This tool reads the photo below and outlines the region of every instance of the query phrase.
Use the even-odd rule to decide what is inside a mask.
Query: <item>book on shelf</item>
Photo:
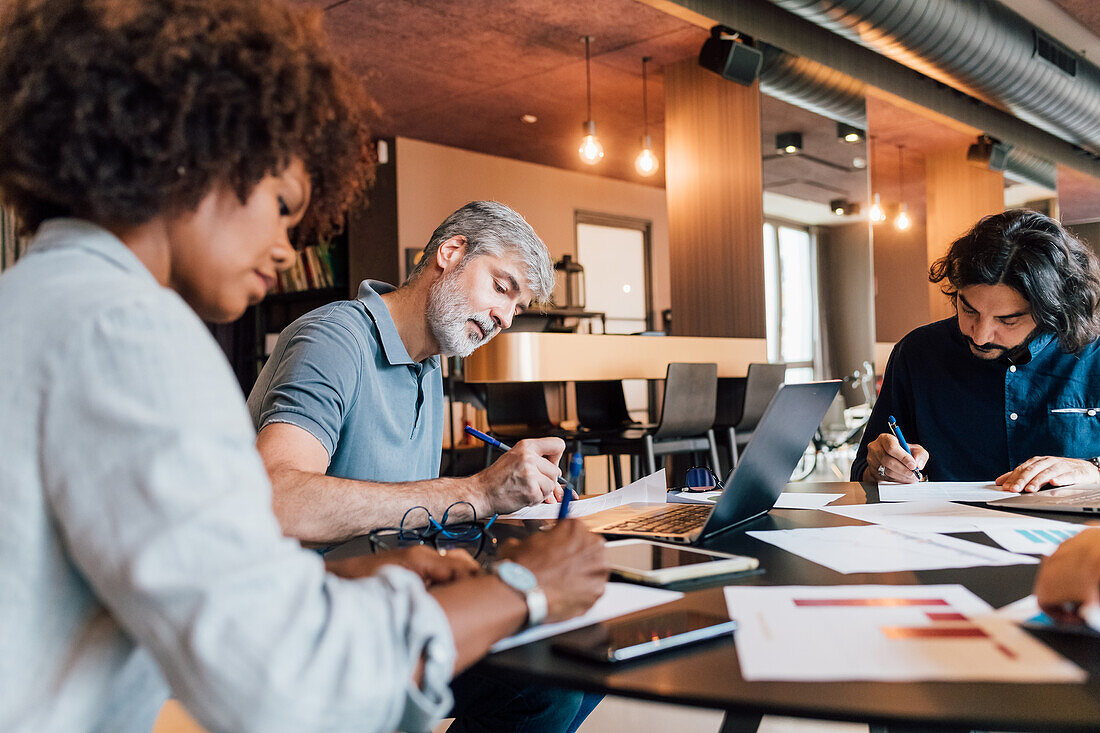
[[[274,293],[288,293],[336,287],[336,279],[334,275],[333,246],[330,241],[322,244],[308,246],[297,252],[295,260],[291,267],[279,273]]]

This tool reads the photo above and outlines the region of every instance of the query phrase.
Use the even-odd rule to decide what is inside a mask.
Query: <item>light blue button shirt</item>
[[[283,331],[248,400],[249,409],[258,430],[273,422],[291,423],[313,434],[329,453],[328,475],[359,480],[398,482],[436,478],[439,472],[443,429],[443,398],[439,356],[431,356],[417,363],[411,359],[381,294],[395,290],[391,285],[369,280],[362,282],[356,299],[328,304],[302,316]]]
[[[147,731],[170,689],[205,727],[221,731],[371,731],[427,728],[452,704],[448,686],[456,653],[446,617],[416,575],[394,566],[367,580],[345,581],[324,573],[321,558],[283,537],[271,509],[270,485],[254,447],[254,431],[227,363],[205,327],[176,294],[158,284],[131,251],[109,232],[81,220],[54,220],[43,225],[27,256],[0,278],[0,689],[0,731]],[[427,660],[421,689],[409,683],[420,657]]]

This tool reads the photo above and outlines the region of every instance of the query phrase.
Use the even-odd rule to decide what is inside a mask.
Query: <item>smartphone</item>
[[[759,563],[756,558],[698,549],[640,539],[626,539],[606,543],[605,548],[607,561],[613,575],[621,579],[651,585],[663,585],[711,576],[724,575],[756,569]]]
[[[560,635],[552,644],[553,649],[566,654],[604,663],[622,662],[680,646],[732,633],[736,628],[736,622],[719,616],[695,611],[686,610],[660,613],[633,619],[607,621]]]

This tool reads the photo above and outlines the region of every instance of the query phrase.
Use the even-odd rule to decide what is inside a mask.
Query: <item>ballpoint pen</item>
[[[512,446],[506,444],[487,434],[467,425],[464,429],[466,433],[479,440],[502,451],[508,451],[512,449]],[[558,476],[556,481],[568,490],[563,493],[563,513],[566,508],[568,503],[565,497],[575,491],[572,486],[564,477]]]
[[[888,426],[904,450],[912,457],[912,452],[897,423],[893,416],[888,416]],[[923,481],[923,476],[918,467],[911,470],[919,481]]]

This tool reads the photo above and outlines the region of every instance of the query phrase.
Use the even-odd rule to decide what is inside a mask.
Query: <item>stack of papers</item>
[[[883,502],[925,501],[932,500],[963,502],[981,502],[1007,498],[1013,493],[1000,490],[993,482],[927,482],[904,484],[885,482],[878,484],[879,499]]]
[[[589,498],[572,501],[569,507],[569,517],[587,516],[603,510],[617,507],[632,503],[666,503],[667,489],[664,468],[623,488]],[[536,504],[505,515],[501,515],[501,519],[557,519],[559,510],[559,504]]]
[[[1088,674],[1040,643],[1009,620],[993,615],[988,604],[960,585],[915,586],[729,587],[724,589],[730,617],[739,623],[735,642],[744,680],[821,681],[856,680],[906,681],[932,680],[1031,683],[1080,683]]]
[[[991,529],[985,532],[995,542],[1010,552],[1049,555],[1053,553],[1062,542],[1090,527],[1067,523],[1062,527]]]
[[[748,535],[841,573],[893,572],[986,566],[996,566],[1038,563],[1034,558],[939,534],[906,532],[883,526],[860,526],[761,531],[749,531]]]
[[[985,531],[993,529],[1022,528],[1037,528],[1046,529],[1063,527],[1069,523],[942,501],[911,501],[913,502],[846,506],[827,506],[822,510],[837,515],[910,532],[947,533]]]

